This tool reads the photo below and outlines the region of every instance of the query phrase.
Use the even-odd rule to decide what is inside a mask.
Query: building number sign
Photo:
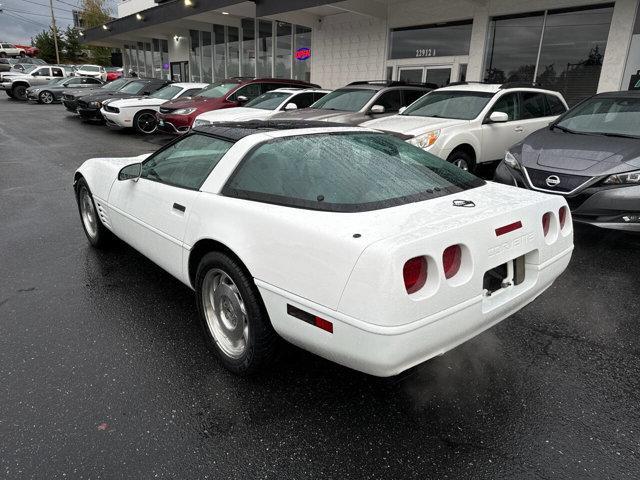
[[[436,51],[436,49],[433,49],[430,48],[426,49],[416,49],[416,53],[415,56],[418,57],[432,57],[437,56]]]

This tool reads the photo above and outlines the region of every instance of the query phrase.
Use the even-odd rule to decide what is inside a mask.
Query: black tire
[[[11,98],[14,98],[12,92],[8,90],[5,91],[7,95]]]
[[[136,132],[140,133],[144,135],[148,135],[152,134],[156,132],[158,127],[154,111],[140,111],[134,116],[133,123]]]
[[[236,260],[221,252],[210,252],[203,257],[198,267],[195,280],[196,299],[202,327],[209,347],[224,367],[235,374],[242,376],[248,376],[261,371],[273,363],[279,354],[281,341],[271,324],[264,304],[250,274]],[[247,332],[244,350],[234,357],[225,352],[225,346],[217,340],[207,320],[207,313],[212,297],[216,297],[207,287],[210,283],[209,279],[221,272],[226,275],[237,289],[246,314],[243,319]],[[233,308],[227,308],[227,312],[231,309],[231,315],[224,317],[237,319],[236,312]],[[224,305],[225,297],[222,293],[220,302]]]
[[[54,103],[55,99],[55,96],[50,92],[45,90],[45,91],[40,92],[38,99],[39,102],[45,104],[50,104]]]
[[[96,248],[104,248],[112,241],[113,235],[102,223],[99,216],[90,190],[84,178],[81,178],[77,181],[75,189],[78,208],[83,229],[91,245]],[[93,228],[89,228],[83,215],[83,200],[85,193],[88,195],[88,200],[93,211]]]
[[[447,161],[459,167],[464,170],[471,172],[475,170],[476,165],[475,161],[472,156],[463,150],[455,150],[448,156]]]
[[[26,101],[27,97],[26,95],[26,91],[27,87],[23,85],[17,85],[12,88],[12,97],[18,100],[22,101]]]
[[[19,54],[20,57],[23,58],[26,56],[25,52],[23,51],[22,50]]]
[[[5,52],[0,52],[0,58],[6,58],[6,56],[7,56]]]

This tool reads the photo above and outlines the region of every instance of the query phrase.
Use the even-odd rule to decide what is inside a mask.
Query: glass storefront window
[[[613,10],[613,6],[586,10],[549,12],[547,17],[536,81],[547,87],[561,92],[570,106],[591,95],[597,91]]]
[[[435,25],[428,25],[391,29],[390,36],[389,58],[393,59],[464,55],[468,55],[470,46],[472,26],[472,20],[461,21]]]
[[[613,12],[613,5],[604,5],[570,9],[553,10],[512,17],[498,17],[491,20],[485,68],[485,81],[494,83],[515,82],[531,82],[535,81],[548,88],[561,91],[570,107],[591,94],[596,93],[599,80]]]
[[[275,78],[291,78],[292,43],[292,24],[281,22],[276,22],[276,37]]]
[[[162,78],[162,64],[160,48],[160,40],[154,38],[152,41],[153,53],[152,51],[153,61],[153,78]]]
[[[201,49],[202,55],[202,82],[211,83],[212,81],[212,66],[213,62],[212,41],[212,37],[211,32],[206,31],[202,31],[201,34],[202,45]]]
[[[272,77],[273,41],[273,26],[271,21],[259,20],[258,23],[258,50],[257,73],[257,77]]]
[[[144,44],[145,52],[145,61],[146,69],[145,67],[146,76],[148,77],[152,77],[154,76],[153,67],[153,63],[151,47],[151,43],[146,43]]]
[[[241,23],[242,27],[242,65],[241,74],[244,76],[255,76],[256,56],[255,27],[255,23],[253,19],[242,19]]]
[[[225,27],[221,25],[214,25],[213,29],[214,35],[214,80],[219,81],[225,78],[226,47],[225,46]]]
[[[526,16],[504,17],[492,19],[489,29],[489,34],[485,75],[485,81],[492,83],[519,82],[532,82],[534,77],[540,37],[544,21],[544,11]]]
[[[146,70],[145,65],[144,50],[144,46],[143,42],[137,42],[137,55],[138,63],[137,67],[136,72],[139,76],[144,76]]]
[[[123,68],[124,72],[128,72],[131,68],[131,61],[129,51],[129,46],[125,43],[123,50]]]
[[[232,77],[239,76],[239,35],[238,28],[229,26],[227,29],[227,36],[228,56],[226,77]]]
[[[200,31],[190,30],[190,46],[189,63],[191,74],[191,81],[196,82],[201,82],[200,65],[201,61],[200,54]]]
[[[311,28],[295,25],[294,48],[294,52],[295,54],[293,60],[293,78],[299,80],[310,81],[310,66],[311,58],[305,55],[297,55],[297,52],[304,48],[311,50]]]
[[[160,40],[161,50],[161,58],[162,78],[170,79],[170,67],[168,51],[168,40]]]

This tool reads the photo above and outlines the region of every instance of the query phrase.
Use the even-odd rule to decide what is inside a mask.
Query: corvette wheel
[[[196,276],[196,296],[202,324],[209,345],[225,368],[239,375],[250,375],[263,369],[275,359],[278,351],[279,338],[272,327],[259,293],[250,275],[232,258],[222,253],[213,252],[204,256],[199,265]]]
[[[41,103],[45,104],[49,104],[53,103],[54,99],[54,97],[52,93],[47,91],[44,91],[39,94],[39,99]]]
[[[137,132],[147,135],[152,134],[157,130],[157,122],[155,114],[151,112],[140,112],[135,115],[133,123],[135,128]]]
[[[12,95],[15,99],[23,101],[26,100],[26,87],[22,85],[19,85],[12,88]]]
[[[85,180],[82,178],[77,182],[76,189],[76,196],[83,228],[88,239],[92,246],[99,248],[106,246],[111,239],[111,233],[102,223],[98,216],[93,197]]]

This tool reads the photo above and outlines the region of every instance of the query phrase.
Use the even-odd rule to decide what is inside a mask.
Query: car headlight
[[[173,114],[184,115],[188,115],[196,111],[196,108],[183,108],[185,109],[180,109],[173,112]]]
[[[194,121],[193,126],[194,128],[197,127],[211,124],[212,123],[208,121],[203,119],[198,119],[198,118]]]
[[[504,161],[507,165],[515,170],[521,171],[521,166],[519,160],[509,151],[507,151],[505,155]]]
[[[423,149],[427,148],[433,145],[437,140],[440,135],[440,130],[433,130],[417,136],[406,141],[409,143]]]
[[[93,101],[89,103],[89,106],[96,107],[96,108],[100,108],[102,105],[103,104],[99,101]]]
[[[640,171],[634,171],[625,173],[611,175],[604,180],[603,184],[613,184],[611,185],[620,184],[640,184]]]

